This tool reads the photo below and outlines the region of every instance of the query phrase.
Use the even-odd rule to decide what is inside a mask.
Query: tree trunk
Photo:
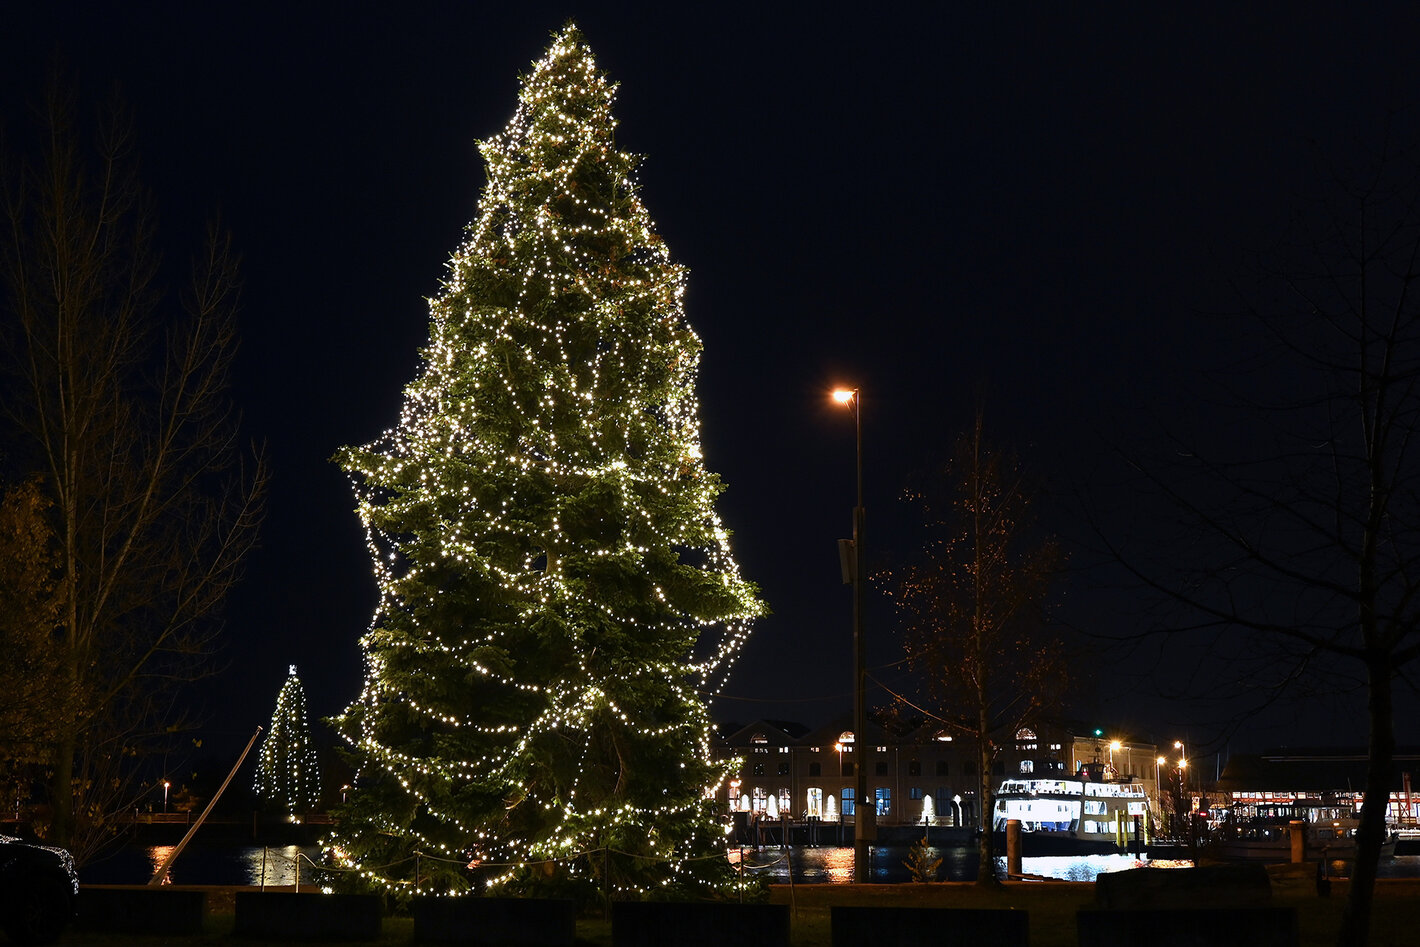
[[[70,848],[74,839],[73,783],[76,740],[71,728],[60,735],[55,747],[54,768],[50,779],[51,827],[46,842],[64,848]]]
[[[1392,697],[1392,667],[1386,658],[1373,656],[1368,663],[1369,705],[1370,720],[1367,779],[1350,890],[1338,939],[1339,947],[1363,947],[1368,943],[1375,882],[1381,849],[1386,833],[1386,816],[1391,788],[1395,742]]]
[[[977,876],[977,885],[992,886],[999,884],[996,868],[993,825],[994,821],[994,790],[992,786],[990,741],[988,735],[988,721],[986,704],[981,701],[978,737],[979,797],[981,801],[979,817],[981,828],[978,847],[979,862]]]

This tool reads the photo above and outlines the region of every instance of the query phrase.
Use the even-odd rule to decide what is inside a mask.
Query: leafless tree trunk
[[[998,747],[1059,700],[1066,678],[1063,648],[1045,627],[1044,616],[1050,584],[1064,558],[1057,543],[1034,533],[1035,495],[1016,460],[985,442],[983,414],[978,413],[973,429],[959,440],[942,485],[908,492],[924,515],[924,538],[919,558],[889,575],[890,587],[905,619],[907,658],[922,687],[921,703],[912,704],[969,739],[976,748],[980,828],[978,884],[997,883],[992,821],[994,814],[993,764]]]
[[[265,478],[261,457],[242,470],[236,416],[224,389],[236,346],[237,269],[228,239],[213,229],[193,268],[192,279],[177,298],[160,290],[146,195],[136,178],[130,127],[121,118],[104,122],[92,156],[82,147],[74,103],[54,81],[41,117],[42,154],[4,173],[3,310],[8,373],[4,407],[18,444],[13,462],[39,472],[52,505],[62,616],[52,658],[64,676],[65,705],[36,708],[64,721],[53,748],[52,836],[82,858],[126,799],[121,776],[148,738],[174,727],[171,685],[203,673],[214,643],[216,609],[237,578],[242,559],[255,541]]]

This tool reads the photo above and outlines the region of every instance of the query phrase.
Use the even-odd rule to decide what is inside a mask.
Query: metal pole
[[[856,783],[854,863],[854,883],[865,883],[870,880],[870,822],[875,816],[874,803],[868,797],[868,768],[871,764],[866,709],[865,674],[865,642],[863,626],[864,584],[864,524],[863,455],[861,412],[861,389],[853,389],[856,451],[857,502],[854,512],[853,634],[854,638],[854,726],[857,761],[855,768]]]
[[[167,857],[151,878],[148,884],[152,886],[160,885],[173,861],[179,856],[195,833],[209,814],[229,784],[262,731],[262,727],[258,726],[236,763],[208,804],[196,823],[192,824],[183,838]]]

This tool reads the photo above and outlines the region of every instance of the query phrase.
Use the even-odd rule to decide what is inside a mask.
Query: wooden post
[[[1021,824],[1019,819],[1008,819],[1006,825],[1007,869],[1008,877],[1014,876],[1019,877],[1022,873],[1021,838]]]
[[[1291,863],[1298,864],[1305,862],[1305,824],[1299,820],[1292,820],[1289,824],[1289,830],[1291,846]]]

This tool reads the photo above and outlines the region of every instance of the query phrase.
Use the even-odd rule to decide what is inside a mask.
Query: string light
[[[311,736],[304,693],[295,665],[290,665],[288,676],[279,692],[269,731],[262,745],[254,781],[254,792],[261,802],[283,809],[294,821],[298,813],[309,813],[315,809],[319,798],[320,780],[318,757]]]
[[[722,484],[703,464],[695,384],[702,344],[684,317],[685,268],[673,262],[641,201],[633,175],[637,159],[614,146],[613,92],[575,27],[568,26],[523,81],[515,114],[505,130],[480,146],[488,174],[479,209],[430,304],[430,338],[395,425],[367,446],[343,449],[336,458],[351,477],[380,595],[364,638],[365,688],[337,720],[360,770],[326,854],[377,891],[450,894],[520,884],[542,873],[599,883],[616,894],[726,883],[725,836],[710,807],[732,764],[711,759],[709,715],[701,695],[722,686],[762,605],[730,555],[729,536],[713,508]]]

